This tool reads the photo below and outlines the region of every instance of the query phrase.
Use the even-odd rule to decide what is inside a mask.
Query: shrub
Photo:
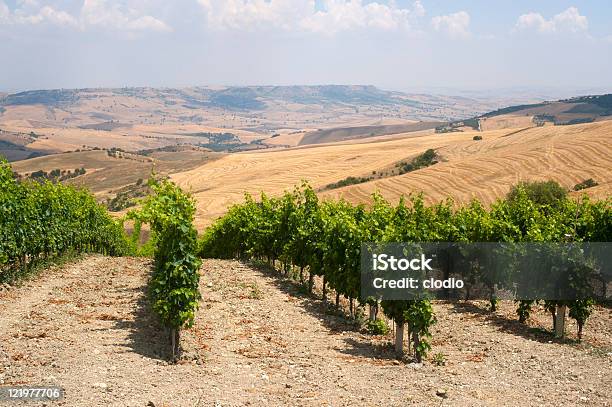
[[[473,138],[474,141],[479,141],[483,139],[481,135],[475,135]]]
[[[574,191],[578,191],[596,186],[599,184],[591,178],[590,178],[586,180],[585,180],[580,183],[576,184],[573,188]]]
[[[432,363],[433,363],[438,366],[444,366],[446,363],[446,358],[444,354],[440,352],[437,353],[432,356]]]
[[[334,183],[329,184],[323,189],[334,189],[356,184],[367,182],[371,180],[371,178],[367,177],[356,177],[350,176],[346,178]]]
[[[368,320],[366,326],[367,331],[371,334],[374,335],[386,335],[389,331],[390,330],[387,324],[384,320],[380,319],[376,319],[378,320]]]
[[[436,159],[437,157],[435,150],[431,149],[425,150],[425,152],[411,160],[410,162],[401,162],[395,165],[399,167],[399,171],[400,175],[409,172],[417,170],[421,168],[427,167],[437,163]]]
[[[567,191],[560,184],[555,181],[549,180],[550,181],[521,182],[512,188],[508,194],[506,199],[510,202],[515,202],[523,193],[533,202],[539,205],[543,205],[556,206],[559,202],[564,200],[567,196]]]

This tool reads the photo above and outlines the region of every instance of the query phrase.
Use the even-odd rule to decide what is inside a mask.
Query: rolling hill
[[[36,90],[0,95],[0,130],[7,133],[22,134],[35,134],[35,138],[16,146],[0,132],[0,153],[10,151],[11,160],[23,159],[38,154],[50,154],[86,148],[119,148],[133,152],[140,150],[186,144],[210,147],[217,151],[260,149],[276,144],[294,145],[300,142],[294,140],[283,144],[276,140],[266,144],[263,140],[271,141],[273,135],[359,126],[378,126],[392,124],[409,125],[416,121],[445,121],[449,118],[462,118],[488,111],[497,105],[491,101],[459,97],[412,94],[382,90],[372,86],[325,85],[321,86],[274,86],[228,87],[76,89]],[[230,133],[234,141],[220,145],[206,136],[212,134],[217,136]],[[373,131],[356,135],[360,137]]]
[[[499,109],[479,116],[481,127],[484,131],[497,128],[526,127],[541,125],[567,125],[593,122],[612,119],[612,94],[583,96],[551,102],[512,106]]]
[[[390,118],[368,125],[367,115],[351,113],[351,121],[337,110],[334,121],[349,120],[340,126],[294,130],[284,122],[275,122],[285,127],[272,135],[255,132],[251,129],[222,127],[223,120],[241,120],[257,108],[245,102],[244,112],[236,106],[232,117],[218,109],[217,127],[192,123],[178,123],[168,114],[161,124],[135,123],[139,116],[129,117],[134,111],[154,112],[164,94],[166,107],[174,106],[170,101],[185,103],[200,94],[203,109],[211,109],[211,103],[238,103],[230,98],[254,98],[267,105],[284,102],[286,110],[294,109],[292,103],[309,103],[316,100],[335,106],[341,103],[381,103],[377,108],[392,110],[399,95],[386,95],[391,101],[382,102],[382,91],[369,87],[256,87],[244,89],[203,89],[177,94],[176,90],[133,89],[88,91],[8,95],[3,102],[9,107],[0,118],[0,124],[25,122],[49,127],[54,121],[67,120],[71,127],[2,130],[0,148],[10,150],[18,160],[40,152],[54,154],[14,162],[14,170],[25,176],[37,171],[86,169],[86,173],[67,179],[67,183],[88,186],[102,201],[116,196],[148,176],[154,167],[157,173],[169,176],[194,194],[198,202],[197,223],[200,229],[223,214],[231,204],[242,199],[245,192],[279,194],[304,180],[308,180],[323,198],[344,198],[352,202],[368,202],[372,193],[378,191],[393,202],[405,194],[422,192],[430,204],[451,197],[461,204],[475,197],[488,204],[504,196],[511,186],[522,180],[555,179],[570,191],[577,184],[590,178],[599,184],[582,191],[598,199],[612,196],[612,121],[609,115],[610,95],[583,97],[559,101],[509,107],[478,116],[478,120],[460,120],[448,131],[439,131],[439,122],[417,122]],[[404,173],[397,169],[432,148],[437,156],[434,165]],[[270,124],[278,111],[266,113]],[[294,110],[295,118],[310,113]],[[591,123],[574,124],[578,119]],[[99,112],[107,108],[113,115]],[[547,114],[550,120],[539,120]],[[92,116],[100,120],[92,124]]]
[[[375,172],[386,171],[400,161],[412,158],[431,148],[436,150],[441,162],[429,167],[401,175],[395,175],[320,193],[323,198],[344,198],[352,202],[368,202],[372,193],[378,190],[388,199],[395,201],[402,195],[423,192],[428,202],[433,203],[452,196],[458,203],[465,203],[475,197],[487,203],[504,196],[511,186],[522,180],[554,179],[569,189],[586,179],[593,178],[600,185],[582,191],[597,198],[612,196],[612,120],[587,124],[537,127],[519,132],[504,129],[481,132],[461,132],[442,134],[407,135],[402,138],[372,138],[350,142],[314,145],[275,151],[263,151],[227,155],[215,161],[194,169],[172,175],[172,179],[195,194],[198,203],[197,222],[201,228],[225,212],[230,204],[242,200],[244,192],[279,194],[306,179],[317,189],[350,176],[363,177]],[[475,135],[483,137],[480,141],[472,140]]]
[[[84,168],[86,173],[66,180],[65,183],[89,188],[101,201],[112,197],[121,189],[149,178],[152,171],[161,176],[198,167],[207,162],[212,161],[222,156],[222,154],[189,148],[184,148],[177,151],[152,151],[145,155],[101,150],[91,150],[56,154],[19,161],[12,163],[13,170],[23,176],[27,176],[37,171],[44,171],[48,173],[54,170],[65,171]]]
[[[334,128],[309,132],[304,134],[299,143],[299,145],[317,144],[359,139],[363,138],[413,132],[432,129],[445,123],[445,122],[432,122],[420,122],[400,124],[361,126]]]

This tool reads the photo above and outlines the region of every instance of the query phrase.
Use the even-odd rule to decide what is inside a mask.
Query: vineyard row
[[[401,199],[397,205],[392,205],[377,194],[373,195],[371,205],[353,205],[345,201],[320,201],[308,183],[275,199],[262,193],[259,201],[247,195],[244,203],[234,205],[204,233],[200,243],[200,255],[204,257],[280,260],[284,268],[299,267],[301,280],[308,271],[308,289],[312,291],[314,276],[322,277],[324,300],[332,288],[336,293],[336,304],[342,295],[349,301],[349,313],[354,314],[355,300],[362,305],[370,305],[370,317],[375,319],[380,305],[385,314],[396,322],[396,349],[399,356],[403,356],[403,332],[406,323],[415,359],[420,361],[430,348],[430,328],[436,320],[429,299],[406,301],[380,301],[375,298],[361,298],[360,262],[362,242],[563,242],[570,236],[575,241],[609,241],[612,237],[612,200],[592,202],[586,196],[578,200],[573,200],[564,195],[550,197],[545,183],[531,185],[523,184],[516,186],[506,199],[497,201],[489,209],[476,200],[457,209],[451,199],[433,206],[425,206],[422,194]],[[546,306],[553,314],[558,306],[569,306],[571,316],[577,320],[580,332],[592,309],[593,299],[587,298],[563,302],[547,301]],[[521,321],[527,320],[532,304],[539,299],[518,302],[517,312]],[[495,310],[497,300],[491,297],[491,310]]]

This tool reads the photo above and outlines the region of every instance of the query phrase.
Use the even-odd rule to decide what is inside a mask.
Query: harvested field
[[[451,197],[462,204],[474,198],[490,203],[506,194],[510,187],[520,181],[553,179],[569,189],[585,179],[594,178],[600,186],[582,191],[600,198],[612,195],[612,121],[571,126],[548,126],[527,129],[519,132],[509,129],[491,131],[438,134],[413,134],[381,137],[364,140],[303,147],[276,151],[233,154],[189,171],[175,174],[171,177],[185,188],[193,191],[198,202],[197,223],[200,228],[224,213],[232,203],[242,200],[244,192],[279,194],[304,180],[308,181],[316,188],[341,180],[349,176],[362,177],[387,168],[402,160],[409,159],[432,147],[441,156],[442,162],[430,167],[398,176],[394,176],[324,192],[321,197],[342,197],[354,203],[368,202],[372,193],[378,190],[389,200],[395,201],[402,195],[423,192],[428,202],[432,203]],[[483,136],[483,141],[473,141],[475,135]]]

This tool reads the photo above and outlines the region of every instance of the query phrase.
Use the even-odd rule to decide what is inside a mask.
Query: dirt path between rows
[[[442,353],[447,364],[399,365],[393,358],[388,337],[374,337],[355,331],[344,319],[334,315],[319,301],[300,294],[296,285],[267,272],[233,261],[206,260],[202,268],[201,288],[203,299],[194,327],[183,333],[184,359],[177,364],[166,363],[167,338],[147,308],[145,288],[151,262],[142,259],[90,256],[67,266],[46,271],[21,287],[0,293],[0,384],[58,385],[66,389],[65,399],[47,405],[78,406],[343,406],[348,405],[371,406],[527,406],[601,406],[612,405],[612,317],[609,310],[599,308],[585,329],[585,345],[552,342],[547,335],[509,320],[513,304],[504,304],[494,316],[473,304],[435,304],[438,321],[434,329],[433,353]],[[540,312],[533,317],[532,325],[547,324],[547,316]],[[444,389],[446,397],[435,394]]]

